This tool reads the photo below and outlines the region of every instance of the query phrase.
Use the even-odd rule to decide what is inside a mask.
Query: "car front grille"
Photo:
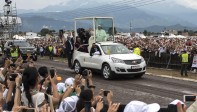
[[[138,72],[142,71],[142,68],[138,68],[140,69],[127,69],[128,72]]]
[[[138,60],[124,60],[125,64],[130,65],[136,65],[141,63],[141,59],[136,59]]]

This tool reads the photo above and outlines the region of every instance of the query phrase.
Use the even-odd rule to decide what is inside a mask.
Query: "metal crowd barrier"
[[[166,68],[167,69],[180,69],[181,65],[181,59],[179,55],[177,54],[161,53],[161,55],[158,54],[160,53],[150,52],[142,52],[141,54],[144,58],[146,62],[148,67]],[[190,56],[189,60],[189,64],[188,69],[192,68],[191,67],[192,59]]]

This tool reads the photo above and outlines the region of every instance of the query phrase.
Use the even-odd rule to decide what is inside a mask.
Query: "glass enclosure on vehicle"
[[[111,18],[95,18],[95,30],[96,42],[112,41],[113,41],[114,32],[113,27],[113,19]]]
[[[75,21],[75,35],[77,35],[81,40],[82,44],[87,44],[91,45],[91,44],[96,42],[113,41],[114,39],[114,29],[113,18],[111,17],[89,17],[85,18],[76,18]]]

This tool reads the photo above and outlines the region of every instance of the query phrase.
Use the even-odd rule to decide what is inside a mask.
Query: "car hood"
[[[111,54],[110,57],[112,57],[123,60],[130,60],[141,59],[142,57],[138,55],[134,54],[130,53],[132,54]]]

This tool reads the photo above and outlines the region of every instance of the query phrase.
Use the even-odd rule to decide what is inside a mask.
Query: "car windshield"
[[[24,47],[29,47],[30,45],[30,44],[24,41],[15,41],[14,44],[15,46]]]
[[[101,47],[105,54],[127,54],[131,53],[130,50],[121,44],[117,44],[113,45],[102,45]]]

